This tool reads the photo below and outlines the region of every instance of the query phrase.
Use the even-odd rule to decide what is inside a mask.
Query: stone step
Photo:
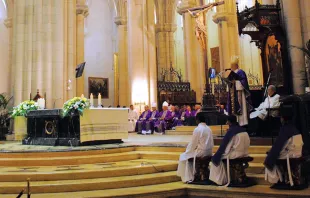
[[[262,197],[267,198],[283,197],[296,198],[309,198],[310,188],[303,190],[298,191],[276,190],[270,188],[269,185],[256,185],[251,187],[245,188],[235,188],[214,186],[202,185],[192,185],[184,184],[181,182],[169,182],[171,183],[158,184],[140,187],[131,187],[119,189],[96,190],[92,191],[67,192],[63,193],[48,193],[40,194],[32,193],[31,198],[43,198],[41,197],[56,198],[64,197],[69,198],[105,198],[116,197],[120,198],[137,197],[152,197],[156,198],[177,197],[204,197],[208,198],[215,197],[220,197],[233,198],[237,197],[256,198]],[[2,194],[0,198],[9,198],[16,197],[18,194]]]
[[[271,185],[268,183],[269,182],[265,180],[265,175],[263,174],[257,174],[247,173],[247,176],[252,179],[256,182],[256,185]]]
[[[165,134],[168,135],[192,135],[194,130],[197,127],[195,126],[179,126],[174,130],[166,130]],[[228,128],[228,125],[217,125],[213,126],[208,126],[211,128],[213,136],[216,136],[225,135]]]
[[[180,181],[180,177],[176,176],[176,171],[171,171],[169,172],[157,173],[140,175],[128,176],[107,178],[87,179],[72,180],[52,181],[37,181],[31,182],[31,193],[50,193],[69,192],[86,191],[97,190],[114,189],[118,189],[132,187],[145,186]],[[17,194],[26,187],[26,182],[0,182],[0,193],[7,194]]]
[[[83,165],[65,166],[31,167],[1,167],[1,173],[0,182],[22,182],[27,180],[28,178],[32,181],[48,181],[67,180],[90,179],[101,178],[116,177],[137,175],[150,174],[154,173],[163,172],[173,171],[177,170],[178,161],[164,160],[152,160],[140,159],[138,160],[124,161],[113,163],[107,163],[89,164]]]
[[[36,151],[28,150],[24,152],[10,152],[3,150],[1,150],[0,154],[0,158],[36,158],[41,157],[45,158],[54,157],[64,157],[85,156],[96,155],[107,154],[122,153],[127,152],[134,151],[135,147],[134,146],[130,146],[130,147],[119,148],[105,149],[94,149],[86,150],[88,148],[82,148],[85,150],[80,150],[82,149],[74,147],[73,149],[67,149],[63,151],[61,150],[54,150],[40,151]]]
[[[56,166],[69,165],[90,164],[113,162],[114,162],[139,159],[139,153],[135,152],[123,152],[125,153],[104,154],[100,155],[80,156],[76,156],[68,157],[70,156],[62,157],[54,157],[22,158],[0,158],[0,166],[12,166],[16,167],[27,166]]]
[[[185,151],[186,149],[186,147],[162,147],[144,146],[140,146],[135,148],[135,151],[150,151],[167,152],[179,152],[181,153]],[[271,146],[250,146],[249,149],[250,156],[252,154],[266,154],[266,152],[270,150]],[[216,145],[213,148],[213,153],[217,151],[219,147],[220,146]]]

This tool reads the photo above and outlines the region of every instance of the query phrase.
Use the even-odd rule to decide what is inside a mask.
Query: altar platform
[[[73,147],[69,146],[49,146],[23,145],[19,142],[0,142],[0,167],[1,171],[0,184],[0,198],[16,197],[21,190],[26,188],[26,179],[30,179],[32,198],[47,197],[52,198],[113,197],[236,197],[247,197],[252,198],[263,197],[309,197],[310,189],[299,191],[281,191],[270,189],[268,183],[264,181],[264,172],[263,161],[270,146],[252,144],[249,151],[254,160],[249,164],[248,175],[256,181],[258,185],[248,188],[231,188],[212,186],[200,186],[183,184],[176,174],[179,156],[185,149],[192,135],[139,135],[130,133],[123,143]],[[212,151],[215,152],[218,148],[218,142]]]

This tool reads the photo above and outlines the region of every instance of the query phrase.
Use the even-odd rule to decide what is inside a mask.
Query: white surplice
[[[292,137],[288,140],[286,144],[281,151],[278,159],[287,159],[289,177],[290,185],[293,186],[293,184],[290,167],[289,165],[290,165],[289,159],[292,158],[298,158],[302,156],[302,152],[303,142],[301,134],[299,134]],[[271,172],[269,169],[265,168],[265,180],[274,184],[279,182],[277,181],[283,181],[283,179],[281,171],[277,166],[274,166],[273,170]]]
[[[128,131],[131,132],[135,131],[135,129],[136,123],[139,118],[138,112],[135,110],[133,110],[129,109],[128,118]]]
[[[236,80],[235,83],[235,85],[237,92],[240,91],[242,91],[242,106],[239,108],[243,108],[240,110],[242,111],[242,115],[238,115],[237,118],[238,122],[240,126],[244,126],[248,124],[248,120],[247,105],[246,99],[245,90],[240,81]],[[237,73],[239,69],[237,69],[233,72]]]
[[[277,94],[276,94],[272,97],[271,97],[268,95],[264,101],[264,102],[261,103],[259,107],[255,109],[257,111],[255,111],[250,114],[250,118],[252,119],[258,117],[264,121],[268,113],[266,109],[269,108],[279,108],[280,104],[279,100],[280,98],[281,97]],[[271,111],[270,113],[272,117],[277,116],[277,112],[276,111]]]
[[[232,138],[227,146],[223,155],[222,154],[222,159],[227,159],[227,164],[229,165],[229,159],[234,159],[248,156],[248,151],[250,144],[250,140],[249,136],[247,132],[241,132],[243,133],[239,133]],[[225,167],[224,163],[221,161],[219,165],[220,166],[215,166],[211,161],[210,166],[210,174],[209,179],[219,185],[222,185],[229,184],[230,180],[229,171],[229,169],[227,169],[228,166]]]
[[[192,181],[194,178],[195,170],[194,165],[195,167],[195,163],[196,157],[212,156],[212,149],[214,145],[212,133],[211,129],[204,123],[200,123],[195,129],[193,133],[192,139],[189,143],[187,147],[185,152],[180,155],[177,173],[177,175],[181,177],[182,181],[185,182]],[[194,158],[193,163],[188,161],[188,160],[192,158]]]

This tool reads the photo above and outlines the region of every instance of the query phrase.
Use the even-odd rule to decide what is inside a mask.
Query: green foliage
[[[11,118],[12,116],[13,118],[17,116],[26,116],[29,111],[36,110],[38,109],[38,103],[32,100],[27,100],[23,102],[18,105],[19,106],[13,107],[13,110],[11,114]]]
[[[76,113],[80,114],[78,115],[83,115],[83,113],[84,109],[89,108],[89,100],[85,98],[78,97],[74,97],[74,98],[69,100],[64,103],[63,110],[63,115],[64,117],[74,115]]]

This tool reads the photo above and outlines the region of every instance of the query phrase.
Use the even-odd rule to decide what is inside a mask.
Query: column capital
[[[177,8],[177,12],[181,15],[185,13],[186,11],[187,13],[187,9],[197,6],[197,4],[195,0],[182,0],[182,2],[178,4]]]
[[[117,25],[126,25],[127,23],[127,0],[114,0],[114,1],[116,16],[114,19],[114,23]]]
[[[12,26],[12,22],[13,24],[12,18],[8,18],[4,20],[4,24],[7,28],[11,28]]]
[[[82,16],[87,17],[89,14],[89,10],[87,5],[79,4],[77,4],[76,7],[76,14],[79,15],[84,15]]]
[[[223,21],[227,21],[227,13],[216,13],[213,17],[212,19],[214,23],[218,24],[222,22]]]

